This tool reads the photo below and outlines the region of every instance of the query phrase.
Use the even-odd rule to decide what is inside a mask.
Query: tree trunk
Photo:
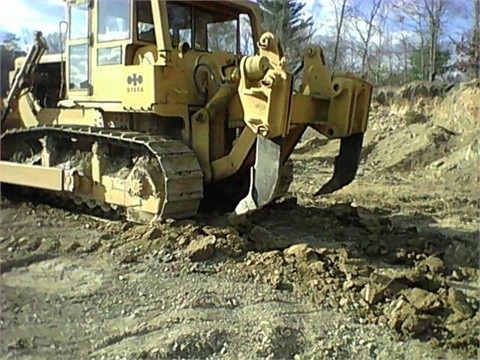
[[[426,78],[427,71],[426,70],[425,51],[425,45],[423,37],[423,35],[421,35],[420,40],[420,44],[421,70],[422,71],[421,76],[421,80],[425,80]]]
[[[333,70],[335,68],[338,56],[339,42],[340,42],[341,32],[343,24],[344,17],[346,5],[347,0],[343,0],[339,19],[337,19],[338,23],[337,28],[336,38],[334,52],[334,57],[332,66]]]

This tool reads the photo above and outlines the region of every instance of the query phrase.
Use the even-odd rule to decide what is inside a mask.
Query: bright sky
[[[45,34],[59,30],[59,21],[63,20],[65,15],[65,8],[63,0],[0,0],[0,43],[2,42],[6,32],[12,32],[18,35],[25,36],[21,31],[24,29],[30,30],[33,38],[33,30],[40,30]],[[306,8],[313,14],[317,27],[317,34],[322,35],[328,32],[331,27],[335,24],[335,14],[333,0],[304,0],[307,4]],[[448,29],[444,32],[456,35],[467,26],[470,26],[471,20],[467,20],[468,12],[459,13],[454,16],[449,17],[445,25]],[[459,8],[471,7],[471,0],[455,0],[456,4],[460,5]],[[370,0],[362,0],[360,4],[367,7],[370,3]],[[31,39],[25,40],[30,43]]]
[[[11,32],[16,34],[20,34],[21,30],[25,28],[32,30],[39,30],[46,34],[51,32],[58,31],[59,27],[58,23],[65,18],[65,8],[62,0],[2,0],[0,3],[0,32]]]

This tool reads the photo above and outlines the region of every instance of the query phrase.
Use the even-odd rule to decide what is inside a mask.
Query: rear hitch
[[[341,139],[339,154],[335,157],[333,174],[330,180],[321,187],[313,196],[315,197],[332,193],[351,183],[355,177],[359,166],[362,147],[364,137],[364,133],[357,133]]]

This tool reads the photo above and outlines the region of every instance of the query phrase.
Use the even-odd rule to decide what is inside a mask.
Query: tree
[[[293,0],[258,0],[262,10],[263,20],[262,27],[267,31],[271,32],[279,38],[287,59],[287,63],[290,67],[298,62],[299,58],[303,57],[303,45],[310,40],[313,34],[313,16],[306,16],[304,8],[306,3]]]
[[[424,7],[428,16],[429,32],[430,37],[429,54],[429,80],[433,81],[437,72],[437,67],[438,39],[440,34],[441,28],[441,24],[442,16],[445,10],[445,0],[423,0]]]
[[[19,50],[20,48],[19,41],[20,43],[20,38],[14,34],[12,33],[6,33],[4,37],[3,44],[2,44],[5,49],[10,51],[11,50]]]
[[[383,0],[381,5],[378,10],[375,23],[372,29],[377,39],[369,45],[367,64],[369,72],[374,76],[376,84],[380,84],[384,77],[385,58],[389,59],[388,63],[389,65],[392,63],[391,58],[393,51],[389,47],[391,44],[390,34],[387,30],[387,26],[389,22],[390,4],[385,0]]]
[[[361,58],[362,58],[361,68],[361,72],[364,73],[367,67],[367,63],[370,43],[374,29],[374,21],[382,5],[382,0],[372,0],[370,9],[365,10],[361,9],[359,5],[353,9],[355,16],[359,21],[354,21],[353,23],[357,32],[360,37],[363,46]],[[365,30],[362,25],[366,26]]]
[[[332,68],[335,68],[337,63],[342,31],[343,23],[346,16],[347,9],[347,0],[340,0],[340,3],[337,2],[337,0],[332,0],[334,6],[335,16],[335,22],[336,20],[335,29],[336,32],[335,37],[335,44],[333,57]]]
[[[467,73],[473,77],[480,78],[480,0],[473,0],[473,10],[474,8],[473,25],[471,30],[464,33],[459,41],[455,41],[451,36],[450,39],[455,45],[455,51],[458,57],[456,64],[457,68],[461,71]]]
[[[422,65],[421,60],[422,56],[421,52],[424,52],[423,56],[429,55],[428,53],[431,49],[423,49],[419,47],[412,50],[410,57],[410,62],[411,68],[409,72],[410,75],[408,80],[423,80],[422,74],[423,76]],[[451,55],[449,50],[445,49],[436,48],[436,53],[434,57],[435,63],[434,68],[438,75],[442,73],[446,65],[450,59]]]
[[[51,54],[60,54],[62,51],[65,52],[65,33],[61,36],[59,32],[54,32],[48,34],[44,36],[46,42],[48,46],[48,53]]]

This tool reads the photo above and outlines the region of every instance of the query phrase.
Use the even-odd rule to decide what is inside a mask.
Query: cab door
[[[66,79],[69,98],[73,97],[77,98],[91,95],[92,91],[91,86],[91,69],[90,65],[91,53],[91,42],[90,38],[92,13],[90,0],[74,0],[68,2],[69,29],[69,33],[67,51],[68,62],[67,71],[67,79]]]
[[[92,25],[93,42],[92,51],[92,60],[91,64],[93,92],[92,101],[107,103],[120,103],[123,95],[124,75],[124,71],[126,55],[128,45],[132,43],[132,9],[131,0],[97,0],[95,8],[93,10],[93,17],[94,21]]]

